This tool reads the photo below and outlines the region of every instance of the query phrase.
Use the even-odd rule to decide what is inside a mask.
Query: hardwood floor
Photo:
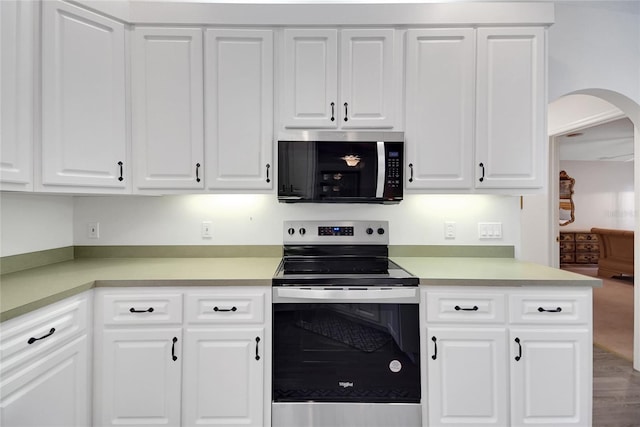
[[[634,287],[633,278],[605,278],[597,276],[597,266],[573,266],[562,267],[567,270],[581,274],[599,278],[603,280],[603,287],[593,289],[593,325],[594,331],[593,342],[600,347],[617,354],[629,361],[633,358]]]
[[[594,346],[593,369],[594,373],[593,388],[593,427],[640,427],[640,372],[634,371],[632,367],[632,363],[614,354]]]

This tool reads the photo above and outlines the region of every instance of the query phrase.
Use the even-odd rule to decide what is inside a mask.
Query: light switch
[[[502,223],[498,222],[493,222],[491,223],[478,223],[478,239],[502,239]]]
[[[212,222],[210,221],[203,221],[201,225],[201,234],[202,238],[212,238]]]

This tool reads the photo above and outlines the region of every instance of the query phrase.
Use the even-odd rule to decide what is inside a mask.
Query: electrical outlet
[[[444,224],[444,235],[445,239],[455,239],[456,235],[456,223],[451,221],[446,221]]]
[[[201,234],[202,238],[212,238],[212,222],[210,221],[203,221],[201,225]]]
[[[90,222],[88,223],[87,224],[87,236],[88,238],[97,239],[99,238],[99,222]]]

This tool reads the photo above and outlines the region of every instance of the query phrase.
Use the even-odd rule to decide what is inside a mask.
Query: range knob
[[[302,227],[302,228],[299,229],[300,236],[301,235],[305,235],[306,233],[306,229]]]
[[[386,232],[385,231],[384,229],[380,227],[380,228],[377,229],[377,233],[380,235],[382,235]]]
[[[366,234],[370,235],[373,234],[374,230],[373,229],[369,227],[369,228],[366,229]]]
[[[291,235],[293,235],[295,232],[294,228],[289,228],[288,230],[288,234]]]

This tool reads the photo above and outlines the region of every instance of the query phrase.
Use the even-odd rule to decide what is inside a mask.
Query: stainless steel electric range
[[[421,425],[421,400],[419,352],[418,279],[388,259],[389,225],[384,221],[288,221],[283,225],[284,257],[273,279],[273,356],[272,427],[335,427],[339,426],[358,427],[417,427]]]

